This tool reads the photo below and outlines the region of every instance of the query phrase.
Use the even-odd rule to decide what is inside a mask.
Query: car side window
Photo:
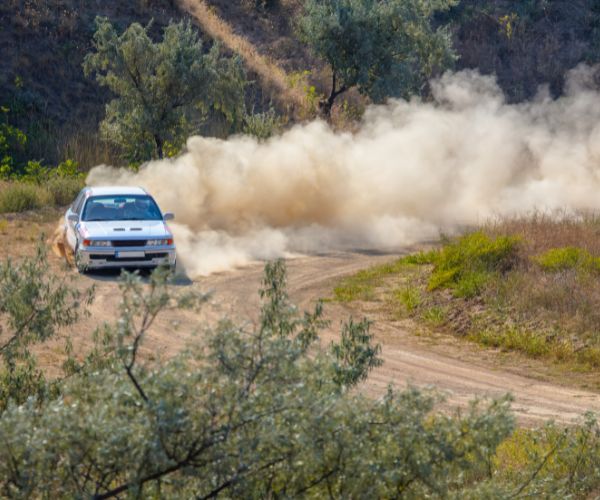
[[[82,206],[85,199],[85,193],[82,191],[77,198],[73,204],[72,209],[73,212],[77,214],[81,213]]]

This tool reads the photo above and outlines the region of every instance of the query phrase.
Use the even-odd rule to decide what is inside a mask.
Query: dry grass
[[[505,315],[505,321],[510,321],[538,337],[543,337],[548,345],[553,346],[549,353],[558,358],[574,357],[594,367],[600,367],[600,358],[598,351],[600,346],[600,274],[594,265],[586,266],[577,264],[544,268],[540,263],[539,257],[558,249],[557,255],[561,254],[560,250],[581,250],[592,259],[600,258],[600,218],[593,214],[583,214],[575,216],[564,215],[554,219],[547,215],[536,214],[532,216],[497,221],[487,229],[493,234],[521,236],[522,242],[519,253],[519,267],[494,283],[484,294],[485,301],[497,311]]]
[[[491,221],[484,226],[484,230],[491,235],[513,235],[520,236],[524,243],[522,250],[524,256],[538,255],[553,248],[576,247],[584,249],[594,255],[600,255],[600,214],[588,213],[581,213],[573,215],[566,213],[552,214],[537,212],[532,214],[511,218],[501,218]]]
[[[122,163],[117,150],[108,143],[102,140],[97,131],[90,128],[83,128],[76,130],[67,127],[59,136],[57,142],[58,158],[68,158],[76,162],[84,172],[99,164],[118,165]]]
[[[577,370],[596,370],[600,368],[600,224],[600,216],[593,214],[551,216],[540,213],[527,216],[489,222],[477,233],[448,242],[438,251],[407,257],[386,268],[368,270],[345,280],[336,290],[337,299],[350,300],[385,296],[392,315],[410,317],[438,330],[448,332],[488,347],[520,352],[530,357],[548,359]],[[495,246],[507,237],[518,242],[510,258],[494,264],[484,250]],[[431,287],[432,278],[447,272],[457,279],[442,282],[441,286]],[[473,263],[474,249],[485,255],[489,266],[484,268]],[[564,265],[543,266],[546,261],[539,256],[549,256],[556,260],[565,257]],[[474,293],[461,293],[465,281],[474,280],[476,287],[466,287]],[[448,255],[466,257],[461,260],[447,261]],[[396,285],[400,280],[403,284],[401,288]]]
[[[72,201],[83,186],[83,182],[78,179],[64,178],[66,179],[54,178],[42,185],[17,181],[6,182],[0,180],[0,214],[13,213],[17,213],[49,207],[60,207],[68,205]]]

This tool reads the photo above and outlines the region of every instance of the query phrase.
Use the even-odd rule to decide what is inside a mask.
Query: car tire
[[[79,244],[77,243],[75,247],[74,254],[74,260],[75,266],[77,270],[80,274],[85,274],[87,270],[87,266],[85,266],[80,263],[80,259],[78,250]]]

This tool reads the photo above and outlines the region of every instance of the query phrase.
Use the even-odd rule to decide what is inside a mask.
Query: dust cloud
[[[571,72],[564,97],[554,100],[542,88],[534,101],[522,104],[507,104],[494,79],[471,71],[447,74],[433,84],[432,102],[392,100],[387,105],[370,107],[356,133],[337,133],[321,120],[298,126],[263,143],[242,135],[225,140],[192,136],[187,143],[187,151],[176,159],[150,162],[137,173],[101,165],[92,169],[87,180],[90,185],[122,184],[143,186],[154,195],[163,210],[176,212],[176,223],[171,225],[185,269],[192,277],[228,269],[256,260],[307,252],[354,248],[394,249],[474,224],[493,216],[520,213],[532,210],[591,210],[600,209],[600,94],[593,86],[593,69],[581,66]]]

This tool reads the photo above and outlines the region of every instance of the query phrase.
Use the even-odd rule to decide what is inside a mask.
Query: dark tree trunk
[[[155,133],[154,137],[156,148],[157,154],[159,159],[163,159],[164,156],[163,149],[164,142],[161,136]]]
[[[335,99],[340,95],[349,89],[343,84],[338,90],[337,85],[337,77],[335,71],[333,71],[332,78],[332,85],[331,92],[328,98],[320,102],[319,105],[324,116],[328,118],[330,117],[332,108],[334,104]]]

